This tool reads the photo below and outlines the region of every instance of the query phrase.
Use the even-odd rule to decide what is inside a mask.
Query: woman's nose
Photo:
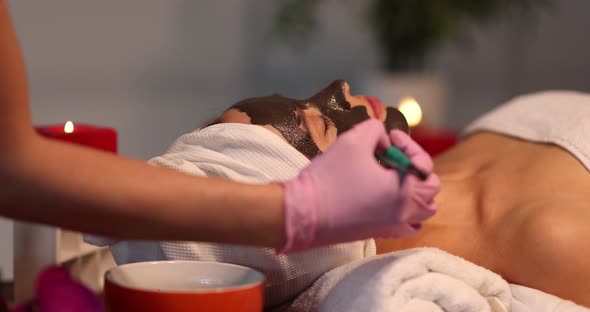
[[[366,110],[368,115],[372,118],[377,118],[378,116],[374,110],[375,109],[370,103],[366,96],[362,95],[354,95],[354,96],[350,94],[350,88],[348,84],[344,82],[343,88],[343,92],[347,101],[348,101],[352,109],[357,106],[363,106]],[[385,118],[378,118],[383,121]],[[378,117],[384,117],[383,115]],[[381,112],[376,112],[379,113]]]
[[[351,108],[357,106],[361,105],[365,106],[368,104],[364,96],[360,95],[354,95],[356,96],[351,95],[350,91],[350,87],[348,83],[347,82],[343,82],[343,87],[342,85],[344,95],[346,100],[350,103]]]

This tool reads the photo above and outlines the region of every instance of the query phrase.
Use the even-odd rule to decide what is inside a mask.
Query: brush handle
[[[403,171],[407,171],[407,170],[411,165],[409,158],[404,154],[399,149],[394,146],[390,146],[384,153],[376,154],[375,155],[378,160],[380,160],[383,165],[390,168],[398,169]]]
[[[404,173],[408,172],[413,174],[417,176],[420,180],[424,180],[428,177],[426,174],[418,169],[413,165],[408,157],[400,150],[396,146],[392,146],[387,149],[385,153],[379,154],[375,154],[376,158],[380,161],[382,165],[389,168],[396,169]]]

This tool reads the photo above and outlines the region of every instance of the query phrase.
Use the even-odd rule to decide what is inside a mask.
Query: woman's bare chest
[[[533,209],[545,209],[546,204],[554,205],[559,202],[583,201],[590,202],[590,172],[571,154],[559,147],[551,145],[531,144],[523,145],[521,149],[513,149],[510,154],[499,157],[488,170],[488,174],[481,179],[482,209],[493,210],[499,210],[494,212],[488,210],[488,214],[492,214],[503,219],[507,214],[513,214],[515,210],[529,209],[528,213],[534,213]]]

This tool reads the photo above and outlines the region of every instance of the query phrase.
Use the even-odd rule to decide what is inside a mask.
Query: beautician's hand
[[[438,178],[432,174],[425,183],[411,177],[406,177],[400,186],[400,177],[397,171],[385,168],[378,163],[374,155],[375,151],[387,149],[391,144],[391,140],[415,162],[415,166],[429,174],[432,170],[432,162],[427,154],[408,138],[392,133],[390,138],[385,131],[382,123],[372,119],[359,124],[342,135],[337,140],[326,152],[319,156],[294,179],[283,183],[285,190],[285,203],[286,245],[278,252],[291,252],[328,244],[365,239],[372,237],[399,237],[415,233],[417,229],[409,224],[418,224],[434,214],[435,208],[432,200],[438,189]]]
[[[413,235],[419,229],[419,225],[434,214],[436,210],[436,206],[434,199],[440,189],[441,184],[437,175],[433,173],[433,164],[431,156],[404,132],[400,130],[393,130],[390,134],[391,143],[399,148],[410,160],[412,164],[423,172],[427,174],[427,178],[424,182],[412,174],[406,174],[403,180],[401,187],[400,194],[403,194],[402,198],[403,216],[400,217],[406,224],[412,226],[400,226],[393,231],[403,232],[402,236]],[[382,236],[387,237],[388,230],[385,230]],[[396,236],[392,231],[388,236]]]

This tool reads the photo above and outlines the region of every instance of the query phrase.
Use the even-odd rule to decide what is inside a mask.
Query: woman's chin
[[[384,123],[385,127],[388,132],[395,129],[399,129],[405,132],[405,133],[409,133],[409,127],[407,122],[403,114],[399,110],[394,107],[389,107],[389,106],[385,108],[387,113]]]

